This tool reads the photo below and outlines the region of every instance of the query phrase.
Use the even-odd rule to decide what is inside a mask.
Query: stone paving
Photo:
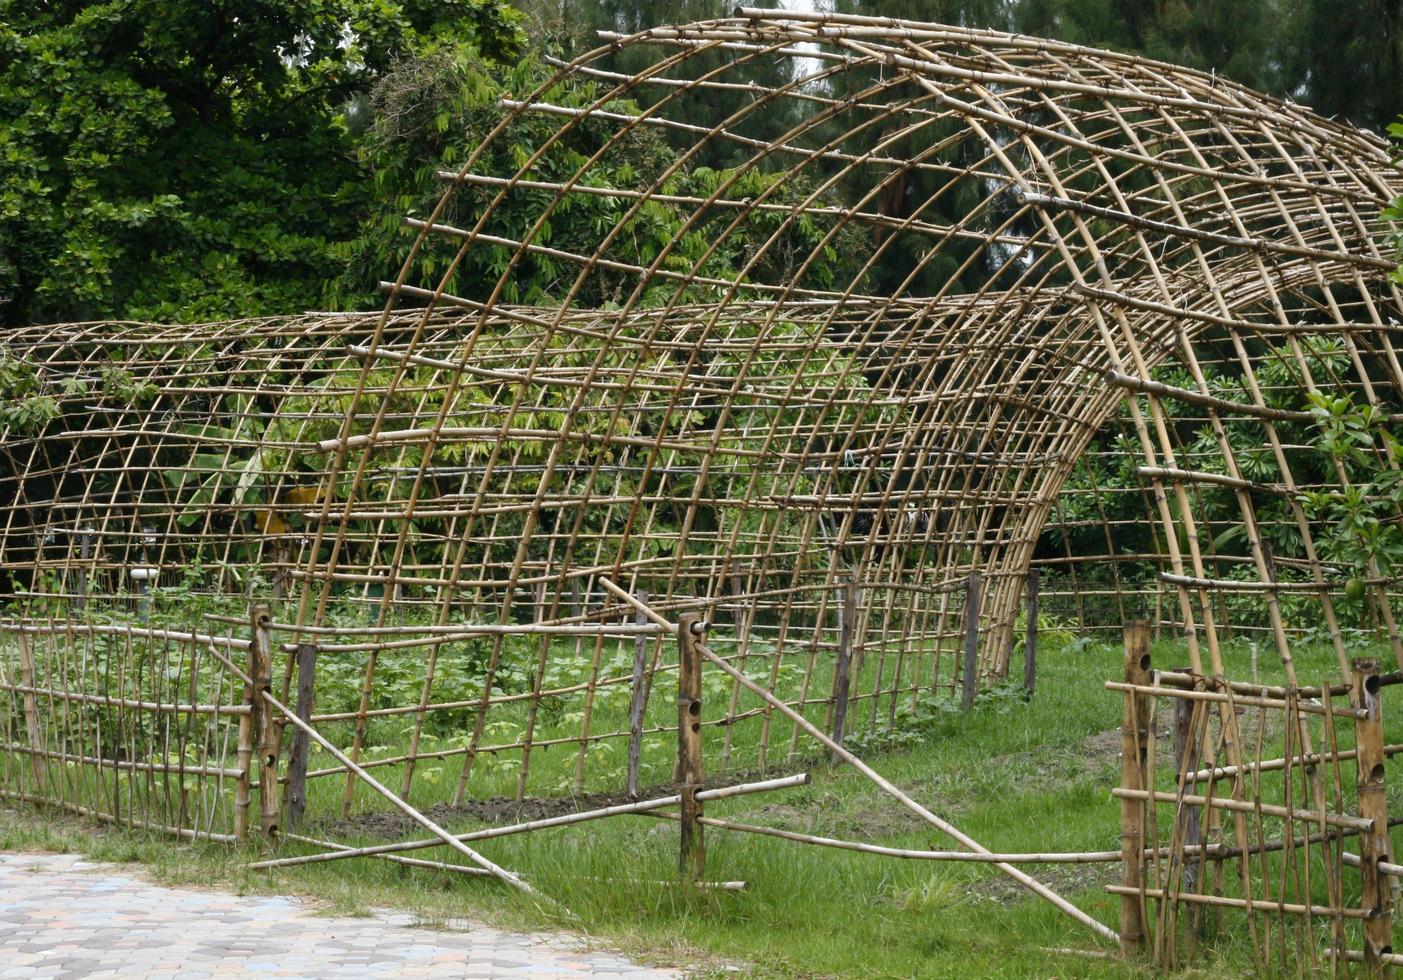
[[[584,951],[569,937],[517,934],[471,923],[443,931],[414,926],[412,916],[383,912],[372,918],[334,918],[316,914],[310,905],[282,897],[242,896],[153,885],[116,866],[89,863],[74,855],[0,854],[0,978],[142,977],[187,980],[241,976],[327,978],[398,977],[433,978],[657,978],[681,976],[672,971],[641,967],[618,955]]]

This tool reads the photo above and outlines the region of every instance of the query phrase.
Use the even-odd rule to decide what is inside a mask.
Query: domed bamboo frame
[[[875,730],[923,691],[955,688],[970,572],[981,575],[979,677],[1006,677],[1030,569],[1084,569],[1099,557],[1055,553],[1061,494],[1079,460],[1121,454],[1104,435],[1120,426],[1130,437],[1160,553],[1119,555],[1109,521],[1105,562],[1153,567],[1157,579],[1113,583],[1122,611],[1168,591],[1160,623],[1184,635],[1194,670],[1222,673],[1222,595],[1258,595],[1267,632],[1289,669],[1295,629],[1278,602],[1285,593],[1316,603],[1344,667],[1345,637],[1336,613],[1343,572],[1320,558],[1299,492],[1346,487],[1300,485],[1284,428],[1313,419],[1258,379],[1266,358],[1289,360],[1304,390],[1350,395],[1397,423],[1403,378],[1394,342],[1402,303],[1380,214],[1401,184],[1384,142],[1200,72],[1044,40],[854,16],[746,9],[734,18],[613,38],[503,108],[428,216],[406,219],[418,238],[381,314],[302,316],[189,327],[102,323],[26,328],[4,341],[57,408],[38,428],[5,432],[0,565],[28,601],[128,596],[153,581],[280,599],[288,641],[396,634],[424,656],[425,676],[402,785],[409,792],[444,639],[466,624],[537,628],[543,638],[524,693],[492,694],[503,648],[498,632],[454,798],[462,800],[480,752],[522,751],[518,797],[526,792],[536,713],[520,739],[489,746],[482,727],[497,702],[542,699],[553,628],[595,636],[584,696],[628,679],[607,676],[601,626],[632,614],[599,583],[605,578],[666,612],[697,612],[736,636],[729,653],[779,691],[782,666],[797,663],[805,680],[785,700],[834,712],[830,663],[846,629],[876,674],[854,698]],[[703,257],[679,264],[671,242],[647,268],[622,258],[617,244],[652,203],[683,212],[683,233],[708,233]],[[646,129],[667,134],[677,158],[651,187],[591,184],[597,162]],[[616,216],[591,252],[549,244],[550,217],[582,199],[609,201]],[[1206,492],[1230,492],[1246,531],[1247,555],[1215,556],[1200,517]],[[743,157],[706,195],[676,193],[664,185],[721,143]],[[479,172],[522,119],[558,121],[514,172]],[[553,305],[507,303],[520,263],[543,260],[562,271]],[[679,98],[748,96],[728,122],[705,132],[668,113]],[[1260,546],[1263,500],[1281,501],[1302,542],[1300,555],[1270,555]],[[1246,477],[1226,425],[1255,422],[1275,473]],[[1403,667],[1394,609],[1397,581],[1380,571],[1369,578],[1369,600]],[[598,148],[570,173],[540,174],[536,168],[588,125]],[[822,283],[815,271],[835,245],[866,248],[852,283]],[[745,709],[733,685],[724,723],[760,719],[759,765],[771,761],[770,709]],[[455,295],[458,271],[488,256],[502,271],[468,295]],[[1182,427],[1211,429],[1220,451],[1214,459],[1185,457]],[[770,88],[752,81],[753,68],[778,59],[800,65],[790,82]],[[717,275],[714,256],[733,242],[751,243],[739,274]],[[818,232],[812,251],[772,261],[802,221]],[[635,75],[614,73],[607,59],[648,48],[658,55]],[[583,787],[589,744],[628,733],[591,731],[587,706],[577,743]],[[1311,345],[1324,338],[1346,367],[1320,378]],[[343,625],[330,611],[348,600],[370,608],[370,624]],[[420,257],[447,242],[447,271],[422,281]],[[583,105],[558,105],[548,97],[575,83],[592,86]],[[579,306],[605,272],[618,301]],[[396,626],[405,609],[424,612],[427,634]],[[946,197],[975,194],[957,218],[940,217]],[[874,270],[900,272],[895,289],[871,292]],[[760,193],[739,193],[748,174],[778,175]],[[524,232],[504,235],[498,218],[524,213]],[[847,588],[860,593],[846,628],[839,610]],[[352,757],[359,757],[368,702],[363,698]],[[947,268],[941,288],[924,290],[928,271]],[[777,135],[763,129],[768,119],[798,120]],[[1380,468],[1399,465],[1376,444]],[[1166,384],[1170,365],[1190,382]]]

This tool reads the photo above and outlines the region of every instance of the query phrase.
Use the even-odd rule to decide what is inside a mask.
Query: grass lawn
[[[0,808],[0,848],[77,850],[100,860],[142,862],[157,881],[312,896],[343,915],[379,905],[415,911],[427,924],[466,914],[512,927],[577,929],[650,962],[718,968],[735,963],[751,976],[1059,976],[1149,976],[1149,966],[1056,951],[1109,949],[1084,927],[1025,892],[991,866],[898,860],[707,829],[707,878],[747,880],[746,892],[686,891],[662,883],[676,878],[677,826],[669,821],[635,815],[482,843],[489,858],[523,875],[560,906],[541,906],[495,882],[364,859],[254,873],[244,869],[263,849],[187,844],[35,811]],[[1030,703],[1009,693],[983,696],[971,716],[942,713],[925,719],[918,745],[865,754],[875,768],[987,847],[1001,851],[1113,850],[1119,846],[1119,803],[1109,795],[1118,778],[1120,696],[1101,688],[1122,671],[1118,646],[1050,641],[1042,648],[1037,695]],[[822,761],[784,761],[788,725],[772,738],[771,775],[803,768],[814,776],[808,787],[709,803],[707,814],[827,836],[913,848],[951,849],[951,841],[910,815],[854,771]],[[1101,888],[1119,877],[1119,864],[1027,867],[1028,871],[1113,928],[1120,902]],[[1241,914],[1229,911],[1209,921],[1209,939],[1189,975],[1249,975],[1255,972]],[[340,778],[324,780],[311,801],[309,833],[334,822],[344,843],[383,842],[384,824],[339,821]],[[1334,655],[1328,648],[1306,647],[1294,651],[1302,683],[1336,678]],[[1230,677],[1250,678],[1250,652],[1245,644],[1225,649]],[[1170,668],[1188,660],[1181,646],[1165,642],[1154,648],[1155,665]],[[1262,681],[1280,680],[1274,654],[1261,651]],[[460,832],[483,824],[439,811],[434,815]],[[1396,710],[1385,692],[1385,719],[1403,719],[1403,706]],[[416,856],[457,860],[443,848]],[[1382,647],[1356,651],[1393,661]],[[397,773],[386,766],[386,783],[397,786]],[[299,845],[285,841],[281,853],[298,853]],[[1386,735],[1398,742],[1399,722]],[[515,784],[504,772],[501,791]]]

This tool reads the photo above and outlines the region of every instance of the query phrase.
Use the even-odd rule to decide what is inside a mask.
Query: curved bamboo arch
[[[1129,560],[1092,482],[1106,554],[1058,556],[1069,480],[1088,458],[1134,459],[1157,552],[1133,558],[1171,600],[1160,619],[1185,633],[1195,667],[1218,670],[1225,594],[1257,597],[1251,614],[1289,664],[1293,633],[1319,612],[1343,661],[1342,569],[1319,550],[1300,490],[1344,491],[1348,467],[1303,485],[1304,392],[1336,393],[1396,417],[1403,387],[1395,346],[1401,301],[1378,215],[1400,183],[1381,140],[1213,77],[1140,59],[1024,37],[853,16],[744,10],[735,18],[618,37],[510,100],[424,219],[382,314],[291,317],[193,327],[97,324],[27,328],[4,342],[54,404],[54,415],[5,433],[0,564],[20,592],[119,595],[133,590],[132,570],[155,569],[162,584],[279,594],[296,629],[350,632],[345,607],[368,607],[371,627],[392,630],[407,608],[431,625],[613,622],[627,612],[598,585],[601,577],[649,594],[659,610],[700,610],[736,634],[732,652],[779,690],[792,663],[804,678],[794,704],[832,703],[810,680],[839,641],[837,589],[851,579],[860,591],[857,655],[879,665],[860,698],[873,728],[921,691],[954,684],[968,573],[982,574],[980,676],[1005,676],[1028,570],[1111,566],[1117,598],[1143,601],[1115,570]],[[551,643],[544,639],[517,696],[531,701],[518,793],[523,792]],[[491,646],[458,798],[478,752],[504,648],[500,634]],[[673,113],[689,97],[733,100],[727,121],[704,131]],[[1402,662],[1389,575],[1378,569],[1368,600]],[[426,666],[406,789],[444,640],[418,645]],[[602,641],[588,652],[587,700],[610,679]],[[583,209],[598,218],[593,240],[572,240],[559,216]],[[1290,526],[1301,544],[1291,555],[1266,551],[1261,529]],[[1236,554],[1221,554],[1213,539],[1235,519],[1246,529]],[[547,295],[518,295],[525,268],[556,283]],[[755,715],[769,731],[770,710],[746,710],[733,687],[726,722]],[[615,73],[612,58],[655,52],[637,74]],[[1262,379],[1280,361],[1299,391]],[[634,249],[633,238],[664,232],[656,250]],[[579,751],[595,741],[586,706]],[[1377,443],[1379,466],[1398,466]]]

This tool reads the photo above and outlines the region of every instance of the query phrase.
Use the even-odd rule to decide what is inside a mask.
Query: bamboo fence
[[[1403,747],[1384,743],[1383,692],[1403,675],[1382,673],[1375,658],[1354,658],[1350,684],[1274,689],[1185,672],[1151,669],[1148,625],[1142,621],[1127,625],[1124,681],[1105,684],[1124,697],[1120,786],[1113,793],[1121,802],[1122,882],[1106,889],[1121,899],[1120,938],[1124,952],[1149,955],[1165,969],[1182,968],[1215,942],[1224,918],[1243,916],[1257,969],[1267,975],[1336,975],[1347,962],[1363,962],[1368,976],[1386,975],[1396,960],[1392,953],[1394,877],[1403,871],[1392,859],[1385,762]]]

